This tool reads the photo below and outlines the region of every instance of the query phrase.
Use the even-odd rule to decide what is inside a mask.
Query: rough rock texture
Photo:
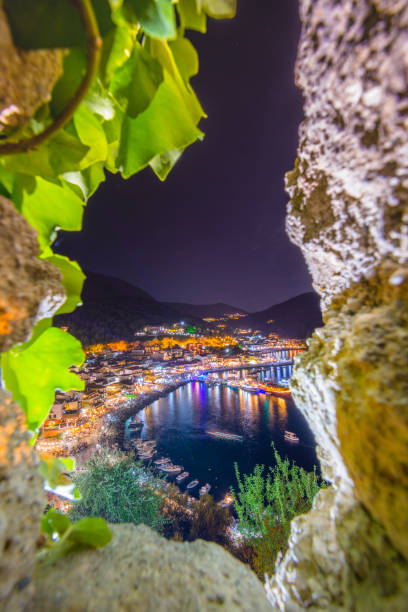
[[[296,403],[304,413],[316,437],[323,474],[333,485],[318,494],[312,512],[295,520],[287,553],[278,565],[276,576],[268,583],[269,600],[281,610],[407,610],[408,592],[408,155],[408,3],[404,0],[301,0],[303,26],[297,65],[297,80],[305,95],[305,119],[301,127],[298,157],[294,171],[287,175],[287,187],[291,197],[286,225],[291,238],[302,250],[323,303],[325,326],[313,334],[308,351],[297,363],[291,386]]]
[[[39,535],[40,518],[45,502],[41,479],[36,464],[37,458],[29,444],[24,415],[18,405],[13,402],[8,394],[0,390],[0,610],[14,611],[21,610],[33,593],[31,578],[34,565],[36,542]]]
[[[291,196],[287,220],[287,229],[292,240],[301,248],[312,274],[314,286],[326,304],[337,294],[370,273],[385,258],[396,263],[408,261],[408,98],[408,6],[406,0],[301,0],[303,31],[298,53],[297,83],[305,95],[305,118],[300,131],[299,156],[295,170],[288,175],[288,190]]]
[[[81,610],[104,612],[136,610],[142,612],[199,612],[216,610],[258,612],[271,610],[262,585],[249,568],[235,559],[218,545],[198,540],[192,543],[183,543],[165,540],[144,525],[113,525],[113,541],[103,549],[72,554],[49,566],[43,564],[38,566],[35,573],[36,595],[27,608],[27,612],[45,612]]]
[[[47,316],[52,316],[53,312],[63,303],[65,296],[64,290],[60,282],[61,276],[57,268],[48,262],[38,259],[39,250],[36,232],[16,210],[12,202],[0,195],[0,352],[8,350],[13,344],[27,340],[32,328],[36,321]]]
[[[62,70],[63,50],[43,50],[21,51],[14,46],[6,16],[0,5],[0,132],[8,131],[12,128],[21,127],[32,117],[39,106],[50,99],[50,95],[53,87]]]

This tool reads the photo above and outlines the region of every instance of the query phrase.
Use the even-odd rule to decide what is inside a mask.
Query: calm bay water
[[[194,479],[198,479],[202,485],[208,482],[212,485],[211,493],[218,500],[228,491],[231,485],[235,486],[234,462],[238,462],[240,473],[250,473],[257,463],[269,466],[275,463],[271,442],[273,442],[281,456],[287,456],[305,469],[312,470],[317,463],[314,438],[303,416],[290,400],[242,391],[236,391],[225,387],[211,386],[201,382],[193,382],[179,388],[138,413],[138,417],[143,423],[141,434],[143,440],[156,439],[159,454],[171,458],[174,463],[182,465],[190,474],[181,488]],[[214,430],[244,436],[242,441],[215,438],[206,432]],[[283,436],[285,429],[296,433],[300,440],[298,444],[285,441]],[[192,492],[198,494],[198,486]]]

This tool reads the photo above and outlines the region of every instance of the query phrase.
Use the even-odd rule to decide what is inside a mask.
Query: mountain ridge
[[[118,278],[88,271],[82,293],[83,304],[72,313],[55,316],[55,324],[61,326],[68,326],[71,333],[76,336],[85,344],[133,339],[136,332],[146,325],[170,324],[184,319],[188,324],[202,325],[202,319],[208,317],[216,318],[225,314],[242,313],[248,316],[234,320],[228,320],[227,324],[230,329],[251,327],[269,333],[276,333],[284,337],[296,337],[303,338],[311,334],[315,328],[322,325],[318,296],[312,292],[304,293],[256,312],[250,313],[231,305],[220,302],[213,304],[198,305],[181,302],[161,302],[139,287]]]

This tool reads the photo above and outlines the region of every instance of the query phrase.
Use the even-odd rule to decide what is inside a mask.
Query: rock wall
[[[271,610],[262,585],[250,568],[238,561],[218,545],[198,540],[191,543],[174,542],[163,538],[144,525],[112,525],[113,539],[105,549],[85,551],[62,558],[52,565],[42,564],[37,567],[35,575],[36,594],[25,612],[69,612],[73,610],[86,610],[90,612],[117,612],[134,610],[158,612],[196,612],[222,610],[226,612],[267,612]]]
[[[297,81],[305,96],[305,118],[300,130],[300,141],[295,169],[287,175],[287,189],[291,199],[288,207],[287,230],[293,242],[301,248],[323,304],[325,326],[313,334],[308,351],[297,363],[291,386],[295,401],[308,420],[316,436],[323,474],[333,485],[317,495],[312,512],[294,521],[288,552],[278,565],[276,575],[268,584],[269,600],[281,610],[406,610],[408,598],[408,203],[408,3],[404,0],[301,0],[302,31],[297,64]]]

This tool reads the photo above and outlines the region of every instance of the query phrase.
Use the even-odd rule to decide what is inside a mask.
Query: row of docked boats
[[[155,440],[144,441],[140,439],[138,439],[133,442],[138,458],[146,460],[153,460],[153,464],[157,469],[170,476],[176,476],[176,482],[179,484],[186,480],[190,475],[188,471],[184,471],[184,466],[173,464],[170,458],[164,457],[154,459],[157,454],[156,446],[157,444]],[[211,484],[207,483],[199,489],[200,496],[209,492],[211,488]],[[187,484],[186,488],[190,490],[199,485],[199,481],[195,479]]]

